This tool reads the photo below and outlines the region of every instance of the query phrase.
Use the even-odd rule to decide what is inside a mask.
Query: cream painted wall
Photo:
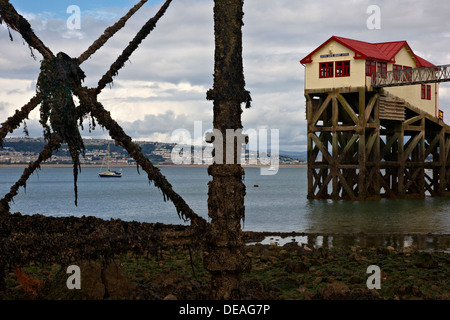
[[[305,65],[305,90],[316,89],[324,89],[333,88],[370,86],[371,81],[370,77],[365,76],[365,59],[354,59],[355,52],[335,41],[331,41],[312,56],[312,62]],[[423,110],[432,115],[437,117],[439,108],[439,95],[438,97],[439,88],[439,84],[431,84],[431,100],[425,100],[421,99],[421,85],[386,88],[387,91],[405,100],[412,105]],[[350,77],[319,78],[319,64],[323,62],[340,61],[347,61],[350,60]],[[415,67],[415,61],[408,49],[404,46],[398,53],[395,58],[395,64],[406,66]],[[350,55],[341,57],[333,57],[321,58],[320,55],[327,55],[331,53],[335,54],[346,53]],[[387,70],[392,72],[394,63],[387,63]]]
[[[305,65],[305,90],[314,89],[346,87],[360,87],[364,86],[365,76],[365,60],[354,60],[355,52],[335,41],[331,41],[312,56],[312,62]],[[319,78],[319,64],[324,62],[339,61],[347,61],[350,60],[350,77],[345,77]],[[330,54],[330,49],[333,54],[349,53],[349,56],[337,57],[320,58],[321,55],[326,55]]]
[[[438,103],[439,99],[438,94],[439,88],[438,84],[428,84],[432,86],[431,87],[431,100],[426,100],[421,98],[421,85],[405,86],[386,88],[386,92],[387,91],[405,100],[412,105],[417,107],[438,118],[438,113],[439,105]],[[414,68],[416,67],[415,61],[409,51],[405,46],[398,53],[395,58],[395,64],[404,66],[408,66]],[[393,70],[393,63],[389,63],[387,67],[389,72]]]

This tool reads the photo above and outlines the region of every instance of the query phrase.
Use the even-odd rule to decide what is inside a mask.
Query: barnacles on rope
[[[40,52],[45,59],[51,60],[53,55],[50,49],[46,47],[43,43],[34,33],[29,22],[25,18],[18,14],[14,7],[10,4],[8,0],[0,0],[0,15],[2,20],[6,23],[8,27],[20,33],[29,46],[34,48]]]
[[[113,25],[107,28],[101,36],[78,58],[78,63],[80,64],[87,60],[91,56],[99,49],[115,34],[122,28],[126,25],[125,24],[131,16],[145,4],[149,0],[142,0],[128,11],[129,12]]]
[[[112,77],[117,75],[119,70],[122,68],[133,52],[137,49],[140,44],[148,35],[155,27],[158,21],[164,14],[170,4],[172,0],[167,0],[160,9],[155,16],[148,20],[146,24],[142,27],[135,37],[123,51],[121,54],[111,66],[109,70],[105,74],[98,82],[97,93],[99,94],[104,87],[109,83],[113,81]]]
[[[99,124],[107,129],[113,139],[127,151],[146,172],[150,181],[154,182],[155,186],[161,190],[165,200],[173,201],[180,219],[189,219],[198,228],[205,230],[206,221],[195,213],[186,203],[183,198],[174,191],[171,185],[156,167],[142,154],[141,150],[123,130],[97,100],[97,96],[106,85],[112,81],[112,76],[116,75],[131,55],[154,28],[157,22],[164,14],[172,0],[166,0],[154,17],[150,18],[101,79],[97,88],[91,89],[81,86],[86,74],[78,66],[103,45],[113,34],[123,27],[124,23],[148,0],[142,0],[131,9],[124,17],[111,27],[106,29],[104,34],[89,47],[78,59],[72,58],[61,52],[55,56],[44,46],[32,45],[39,48],[45,59],[41,63],[41,71],[37,84],[37,95],[15,115],[2,124],[0,131],[0,141],[9,132],[17,128],[28,115],[30,111],[40,104],[40,122],[44,129],[44,136],[48,142],[39,158],[27,168],[19,181],[12,187],[10,192],[4,199],[0,200],[0,211],[10,209],[8,204],[17,193],[18,188],[25,185],[28,178],[40,164],[51,156],[52,152],[58,149],[63,142],[68,144],[74,165],[74,178],[75,204],[77,204],[77,176],[80,165],[79,156],[84,150],[83,140],[78,129],[78,124],[82,124],[83,117],[90,115],[94,124],[94,117]],[[17,27],[26,41],[30,40],[34,44],[41,42],[32,32],[28,22],[16,12],[12,6],[5,0],[0,0],[0,15],[12,21],[12,25]],[[80,105],[76,106],[73,100],[74,95],[79,98]],[[23,23],[24,27],[19,27],[17,22]]]

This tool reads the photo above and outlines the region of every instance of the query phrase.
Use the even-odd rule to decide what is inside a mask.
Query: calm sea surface
[[[389,200],[358,202],[332,201],[311,201],[306,199],[307,189],[307,181],[306,168],[296,167],[281,167],[276,175],[262,177],[259,168],[245,168],[247,192],[245,199],[246,214],[243,229],[248,231],[342,233],[450,233],[450,197],[407,200]],[[78,206],[74,205],[73,177],[71,167],[43,167],[41,171],[31,176],[25,191],[22,187],[11,206],[11,211],[26,214],[40,213],[44,215],[59,216],[76,216],[91,215],[106,219],[119,218],[126,221],[157,222],[172,224],[184,224],[179,218],[172,203],[163,201],[162,193],[149,183],[145,172],[138,173],[135,167],[124,167],[122,179],[102,179],[97,176],[99,168],[91,167],[83,167],[78,179]],[[161,167],[160,169],[174,188],[198,214],[207,219],[207,197],[209,176],[206,167]],[[23,172],[23,168],[13,167],[0,167],[0,196],[5,195]]]

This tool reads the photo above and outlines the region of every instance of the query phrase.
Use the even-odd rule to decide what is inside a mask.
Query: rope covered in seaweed
[[[122,28],[124,27],[128,19],[145,4],[149,0],[142,0],[127,12],[129,13],[124,16],[112,26],[108,27],[100,37],[96,40],[94,42],[84,53],[82,53],[78,59],[79,65],[85,61],[98,50],[115,34]]]
[[[7,264],[11,266],[20,266],[31,262],[46,263],[65,263],[75,260],[82,260],[113,259],[115,255],[131,252],[142,255],[148,253],[155,253],[159,249],[166,247],[200,246],[204,235],[192,228],[180,225],[165,225],[160,223],[130,222],[117,219],[106,220],[95,217],[49,217],[37,214],[30,216],[17,213],[0,218],[0,269]]]
[[[43,43],[35,34],[32,29],[30,24],[24,17],[17,13],[14,7],[10,4],[8,0],[0,0],[0,23],[3,21],[14,30],[18,31],[29,45],[39,51],[45,59],[52,60],[53,55],[50,49],[46,47]]]
[[[121,54],[111,66],[110,68],[103,76],[98,82],[97,93],[100,93],[105,86],[113,81],[112,77],[117,75],[119,70],[122,68],[133,52],[137,49],[140,44],[150,33],[155,27],[158,20],[162,17],[169,6],[172,0],[167,0],[160,9],[155,16],[148,20],[147,22],[140,30],[129,44],[123,51]]]
[[[150,181],[154,182],[154,185],[163,192],[165,202],[168,198],[175,206],[179,217],[185,220],[190,219],[192,223],[200,227],[205,227],[206,221],[195,213],[187,204],[182,197],[173,190],[172,186],[161,173],[142,152],[140,147],[128,136],[117,122],[113,119],[108,111],[104,109],[103,105],[97,101],[96,95],[94,89],[78,88],[77,94],[80,99],[80,107],[84,112],[91,111],[93,116],[97,119],[98,124],[104,127],[108,130],[110,135],[118,144],[122,146],[137,163],[147,174]]]
[[[36,108],[40,104],[41,100],[40,96],[35,96],[19,110],[16,110],[15,114],[7,119],[5,122],[1,123],[0,132],[0,148],[3,144],[3,140],[8,133],[12,133],[15,129],[19,127],[22,122],[29,116],[30,112]]]
[[[3,199],[0,200],[0,213],[5,213],[9,211],[9,203],[18,193],[19,187],[26,187],[26,183],[28,179],[31,175],[36,169],[40,168],[40,164],[50,158],[51,158],[53,151],[59,149],[62,141],[58,134],[53,133],[50,137],[48,142],[44,148],[40,153],[37,160],[34,162],[29,164],[25,169],[22,175],[19,179],[11,188],[9,193],[5,195]]]

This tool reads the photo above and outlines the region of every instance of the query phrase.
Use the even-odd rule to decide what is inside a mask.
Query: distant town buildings
[[[85,139],[84,142],[86,148],[84,156],[80,157],[81,164],[88,165],[106,165],[108,153],[108,142],[110,145],[110,151],[109,160],[111,165],[135,165],[136,163],[121,146],[115,146],[113,140],[95,139]],[[36,161],[39,153],[43,148],[46,141],[42,138],[6,138],[0,151],[0,164],[26,164]],[[135,142],[141,146],[143,154],[148,157],[152,163],[160,165],[173,165],[172,158],[172,150],[175,144],[155,142],[137,141]],[[47,164],[71,164],[72,162],[67,146],[63,145],[60,149],[52,155],[51,159],[45,162]],[[283,155],[279,155],[279,164],[302,164],[304,160]],[[205,152],[205,158],[203,158],[203,164],[210,164],[213,158],[207,156],[210,152]],[[194,148],[192,148],[191,164],[199,164],[198,159],[195,159]],[[250,152],[250,155],[254,156],[254,152]]]

